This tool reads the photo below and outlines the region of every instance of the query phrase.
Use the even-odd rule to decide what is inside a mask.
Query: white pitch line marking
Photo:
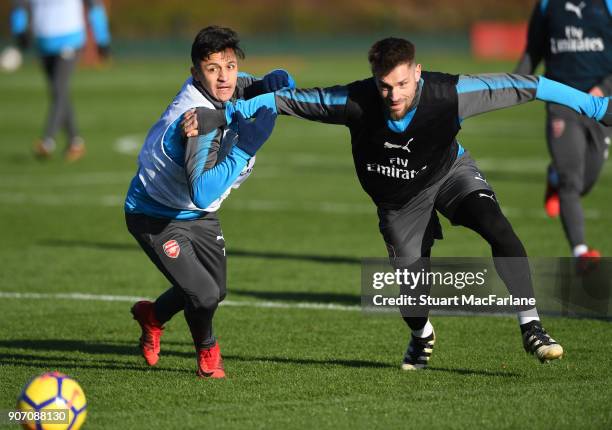
[[[356,312],[365,311],[368,315],[396,313],[396,309],[389,308],[364,310],[361,306],[353,305],[342,305],[331,303],[303,302],[292,303],[267,301],[239,301],[225,300],[219,304],[222,306],[279,309],[291,309],[324,310],[351,312]],[[48,300],[52,299],[59,300],[98,301],[111,302],[125,302],[132,303],[141,300],[153,300],[149,297],[80,293],[38,293],[0,292],[0,298],[7,299],[32,299]],[[430,314],[437,315],[470,316],[478,315],[482,316],[505,317],[513,314],[509,313],[479,313],[463,311],[432,310]]]
[[[4,174],[0,175],[0,189],[5,189],[13,191],[17,188],[35,188],[36,192],[40,193],[41,187],[48,188],[64,188],[87,187],[94,185],[117,185],[126,186],[134,175],[136,170],[131,171],[116,171],[92,172],[75,174],[39,175],[41,176],[25,175],[21,174],[9,175]]]
[[[240,199],[229,200],[223,207],[223,210],[258,211],[314,212],[336,214],[375,214],[375,208],[373,204],[357,203],[329,202],[320,201],[314,202],[303,202],[298,203],[278,200]],[[125,195],[102,195],[66,194],[62,195],[58,194],[34,195],[27,193],[11,192],[0,192],[0,203],[12,205],[67,206],[85,206],[122,207]],[[548,218],[543,209],[519,208],[502,206],[502,210],[506,216],[513,218],[540,219]],[[602,218],[601,211],[597,209],[584,209],[584,217],[589,220]]]
[[[64,300],[98,301],[113,302],[135,302],[141,300],[152,300],[151,298],[136,296],[110,295],[102,294],[76,293],[31,293],[9,292],[0,292],[0,298],[11,299],[42,299],[47,300],[51,299]],[[341,305],[330,303],[302,302],[293,303],[265,301],[238,301],[226,300],[220,303],[224,306],[241,307],[264,308],[298,309],[321,310],[360,311],[360,306]]]
[[[137,155],[144,141],[144,136],[136,134],[132,135],[125,135],[118,138],[115,142],[114,147],[115,151],[123,154],[132,155]]]

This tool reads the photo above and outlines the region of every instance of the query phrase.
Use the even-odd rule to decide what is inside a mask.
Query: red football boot
[[[131,311],[133,317],[140,325],[142,332],[140,339],[140,347],[143,355],[148,365],[153,366],[158,362],[160,349],[160,339],[163,333],[163,327],[156,318],[154,314],[154,306],[153,302],[147,301],[140,301],[132,306]]]
[[[220,351],[219,343],[216,341],[213,347],[205,349],[201,349],[197,351],[198,369],[196,373],[199,378],[225,378],[225,373],[223,365],[223,360]]]
[[[560,205],[559,196],[557,190],[547,183],[547,187],[545,193],[545,200],[544,205],[546,213],[550,218],[555,218],[559,216],[560,210]]]
[[[601,258],[601,254],[598,250],[590,248],[588,251],[580,255],[579,257],[584,258],[588,258],[595,259],[597,260]]]
[[[584,274],[588,273],[597,268],[599,264],[599,260],[601,259],[601,253],[595,249],[589,248],[587,251],[577,256],[576,267],[578,272]]]

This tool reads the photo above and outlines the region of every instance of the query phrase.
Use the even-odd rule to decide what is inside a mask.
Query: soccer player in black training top
[[[534,8],[529,26],[527,48],[515,70],[516,73],[531,74],[543,59],[545,66],[545,76],[596,96],[612,96],[612,1],[594,0],[567,1],[563,0],[541,0]],[[585,240],[584,217],[580,199],[592,189],[601,171],[607,155],[612,136],[612,130],[561,105],[547,103],[546,133],[548,148],[552,158],[548,171],[545,199],[545,210],[550,217],[561,215],[561,221],[573,255],[578,258],[579,265],[586,265],[590,259],[599,259],[600,252],[588,247]]]
[[[423,71],[415,59],[415,48],[409,41],[398,38],[388,38],[376,42],[368,52],[373,77],[348,84],[324,88],[283,90],[226,106],[226,121],[230,121],[234,112],[238,111],[246,117],[250,116],[262,105],[271,107],[279,113],[322,122],[346,125],[350,131],[354,163],[361,185],[377,206],[381,232],[386,244],[391,262],[396,267],[405,267],[422,257],[428,257],[435,238],[442,238],[437,210],[456,225],[462,225],[479,233],[491,246],[493,257],[524,257],[494,259],[497,271],[511,293],[518,290],[533,295],[525,249],[502,212],[491,188],[469,154],[456,140],[462,120],[478,114],[537,99],[565,104],[589,116],[612,124],[612,112],[608,106],[608,99],[594,97],[542,77],[505,74],[455,75]],[[525,350],[544,362],[562,357],[564,349],[543,330],[536,308],[521,310],[518,315]],[[413,333],[401,367],[406,370],[426,368],[435,340],[434,328],[426,317],[403,317]],[[184,116],[183,127],[187,135],[197,134],[196,126],[206,109],[198,109],[194,114]]]

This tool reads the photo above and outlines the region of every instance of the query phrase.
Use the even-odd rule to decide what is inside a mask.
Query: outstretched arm
[[[544,56],[547,42],[548,44],[547,29],[547,24],[545,14],[548,1],[540,1],[535,6],[531,16],[528,28],[527,43],[526,49],[515,69],[513,73],[522,74],[533,74],[538,65]]]
[[[347,124],[359,115],[359,106],[348,99],[348,86],[335,86],[327,88],[299,89],[283,89],[273,93],[266,93],[248,100],[238,100],[234,103],[227,103],[225,109],[214,113],[211,109],[200,107],[186,113],[181,124],[184,134],[188,137],[200,135],[214,127],[221,127],[231,123],[235,113],[239,112],[246,118],[252,117],[256,111],[262,107],[266,107],[278,114],[289,115],[310,120],[334,124]]]
[[[238,99],[249,99],[267,93],[276,91],[285,88],[295,89],[295,82],[292,76],[286,71],[282,69],[275,69],[265,75],[260,79],[246,73],[240,73],[238,78],[237,89]]]
[[[233,104],[226,104],[226,119],[229,124],[234,112],[241,112],[244,117],[249,118],[262,106],[272,109],[278,114],[288,115],[314,121],[336,124],[347,124],[351,112],[347,109],[348,101],[348,88],[344,85],[325,88],[299,89],[283,89],[276,92],[262,95],[249,100],[238,100]]]
[[[486,112],[516,105],[537,99],[547,102],[557,103],[568,107],[587,117],[595,119],[609,126],[612,125],[609,99],[590,95],[547,78],[528,75],[502,74],[483,74],[479,75],[461,75],[457,84],[459,121]]]

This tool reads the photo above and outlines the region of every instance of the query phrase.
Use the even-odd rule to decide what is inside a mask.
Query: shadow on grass
[[[4,159],[6,160],[10,160],[10,164],[15,165],[27,165],[40,164],[40,161],[36,159],[31,152],[19,151],[21,152],[13,152]]]
[[[298,358],[271,356],[258,356],[236,355],[223,355],[224,359],[245,362],[270,362],[278,364],[289,364],[312,365],[333,366],[337,366],[357,368],[390,368],[397,367],[387,363],[367,360],[333,359],[320,359]]]
[[[139,356],[140,352],[137,345],[137,339],[131,342],[124,343],[99,341],[100,342],[92,342],[80,340],[56,339],[21,339],[17,340],[0,340],[0,348],[13,349],[24,349],[32,351],[55,352],[64,352],[94,354],[112,354],[122,356]],[[162,355],[170,355],[182,357],[193,357],[195,353],[173,350],[164,350]],[[0,351],[0,358],[6,355]],[[112,363],[113,360],[106,360]]]
[[[188,373],[193,373],[193,369],[183,368],[170,368],[161,366],[155,367],[149,367],[144,364],[128,363],[119,360],[97,359],[86,360],[79,357],[60,357],[56,356],[50,357],[29,354],[11,353],[0,353],[0,366],[38,367],[44,370],[60,369],[64,371],[67,369],[89,369],[112,370],[126,370],[144,372],[165,372]]]
[[[143,364],[125,362],[120,359],[113,359],[94,357],[85,358],[79,355],[49,356],[17,352],[0,352],[0,365],[8,365],[12,366],[69,369],[105,369],[143,371],[193,373],[193,368],[170,368],[162,366],[150,367]],[[138,348],[134,345],[129,346],[103,342],[95,343],[73,340],[1,340],[0,348],[11,349],[26,349],[45,353],[54,352],[68,353],[113,354],[140,358]],[[323,358],[325,359],[270,356],[254,356],[243,354],[224,355],[224,359],[228,361],[320,366],[326,367],[373,368],[398,368],[397,365],[378,361],[354,359]],[[518,373],[457,368],[431,367],[425,372],[441,372],[452,373],[464,376],[510,377],[520,377]],[[161,364],[164,356],[177,356],[191,359],[195,358],[195,353],[164,349],[161,355]],[[177,342],[167,342],[167,344],[180,344]]]
[[[361,259],[347,256],[329,256],[309,254],[289,254],[276,252],[254,251],[234,249],[228,249],[228,256],[233,257],[261,258],[265,259],[284,260],[305,261],[326,264],[342,264],[361,265]]]
[[[493,371],[456,368],[430,367],[425,371],[442,372],[453,373],[465,376],[478,376],[501,377],[520,377],[521,375],[513,372]]]
[[[118,343],[100,342],[95,343],[78,340],[52,339],[36,340],[26,339],[18,340],[0,340],[0,348],[27,350],[47,353],[52,352],[98,354],[113,354],[121,356],[139,357],[140,353],[134,341],[130,346],[125,342]],[[66,365],[70,368],[106,368],[136,370],[145,370],[149,368],[123,362],[119,360],[94,358],[83,359],[77,355],[60,357],[55,356],[47,357],[40,355],[9,352],[0,352],[0,364],[40,366]],[[271,362],[281,364],[290,364],[378,368],[395,367],[385,363],[363,360],[319,359],[295,358],[268,356],[224,355],[224,359],[245,362]],[[162,361],[164,356],[174,356],[195,359],[195,352],[180,351],[164,348],[160,354]],[[164,345],[171,344],[187,345],[185,343],[171,342],[165,342]],[[160,368],[160,370],[173,370]]]
[[[143,364],[128,363],[117,360],[102,359],[93,359],[87,360],[77,357],[47,357],[29,354],[7,353],[0,353],[0,365],[27,367],[38,367],[48,369],[108,369],[142,371],[193,372],[192,369],[167,368],[162,366],[150,367]],[[305,365],[363,368],[391,368],[396,367],[386,363],[362,360],[318,359],[276,357],[265,357],[234,355],[223,355],[226,362],[236,361],[241,362],[253,362],[282,364]],[[189,354],[190,358],[194,358],[194,354]]]
[[[359,295],[335,293],[297,292],[277,291],[260,291],[246,290],[230,288],[230,295],[236,294],[242,296],[266,300],[275,300],[287,302],[309,302],[344,305],[360,305],[362,299]]]
[[[80,248],[98,250],[121,251],[137,251],[142,249],[135,243],[101,242],[78,240],[56,239],[45,239],[37,242],[37,245],[55,248]]]
[[[361,259],[353,257],[343,256],[328,256],[312,254],[291,254],[268,251],[256,251],[236,249],[228,249],[227,253],[228,257],[256,258],[276,260],[305,261],[326,264],[348,264],[357,265],[361,264]],[[125,243],[100,242],[77,240],[53,239],[46,239],[38,242],[39,246],[54,247],[85,248],[88,249],[118,251],[136,251],[141,249],[136,243]]]
[[[384,368],[398,368],[399,365],[373,361],[369,360],[351,360],[329,359],[317,359],[295,358],[268,356],[223,355],[224,359],[229,360],[234,360],[242,362],[266,362],[325,365],[353,367]],[[426,371],[455,373],[460,375],[475,376],[518,377],[522,375],[512,372],[479,370],[460,368],[430,367]],[[163,345],[166,346],[191,347],[190,341],[167,340],[163,340]],[[174,355],[179,356],[192,357],[193,353],[174,351],[164,348],[161,355]],[[135,350],[137,355],[139,353],[133,346],[135,342],[124,340],[113,341],[114,344],[120,344],[131,345],[131,347],[123,347],[131,351]],[[0,341],[0,348],[4,342]]]

